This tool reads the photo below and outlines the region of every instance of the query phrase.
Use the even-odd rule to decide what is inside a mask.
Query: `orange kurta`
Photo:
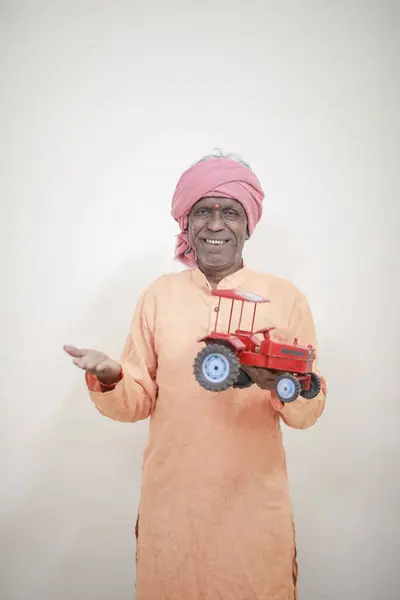
[[[137,555],[137,600],[293,600],[296,596],[296,567],[294,534],[280,419],[296,429],[312,426],[324,409],[326,388],[314,400],[298,399],[282,408],[271,400],[271,394],[254,386],[217,393],[205,391],[193,377],[193,361],[201,346],[197,340],[213,329],[219,299],[210,295],[210,285],[198,268],[160,277],[148,287],[139,300],[122,357],[123,378],[112,391],[101,393],[89,376],[90,395],[99,411],[112,419],[133,422],[151,416],[149,439],[144,458]],[[255,329],[271,326],[286,330],[302,344],[316,344],[313,320],[305,297],[288,281],[244,268],[219,283],[219,288],[237,288],[270,298],[270,303],[258,305]],[[223,299],[219,313],[219,329],[227,326],[231,302]],[[242,328],[250,327],[253,306],[245,303]]]

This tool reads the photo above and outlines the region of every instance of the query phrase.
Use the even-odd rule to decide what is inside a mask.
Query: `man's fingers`
[[[97,372],[95,373],[103,373],[107,372],[108,369],[109,371],[109,366],[108,361],[102,361],[101,363],[97,364],[94,370]]]
[[[76,346],[68,345],[64,345],[63,350],[71,356],[77,358],[82,357],[85,355],[86,351],[85,349],[81,349],[74,347]]]
[[[86,362],[85,369],[93,373],[96,373],[103,372],[107,370],[108,364],[107,366],[107,361],[103,360],[99,361],[99,360],[95,361],[91,360],[91,361]]]
[[[73,364],[80,368],[84,369],[88,368],[86,366],[86,362],[84,359],[80,358],[76,358],[73,360]]]
[[[106,359],[96,366],[95,371],[96,373],[109,374],[115,370],[116,370],[117,366],[117,364],[109,359]]]
[[[89,350],[79,349],[70,345],[65,345],[64,349],[73,359],[73,364],[79,368],[93,374],[98,375],[100,379],[111,380],[118,379],[118,376],[121,370],[119,364],[115,361],[111,359],[104,353],[94,350]]]
[[[105,368],[100,366],[104,364],[104,360],[103,362],[99,364],[95,362],[89,360],[85,357],[81,358],[76,358],[72,361],[76,366],[89,372],[95,373],[104,371],[102,370]]]

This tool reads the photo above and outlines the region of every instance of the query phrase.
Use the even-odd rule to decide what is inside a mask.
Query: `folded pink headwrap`
[[[262,203],[264,194],[259,181],[252,171],[234,160],[222,158],[211,158],[196,164],[183,173],[178,182],[172,201],[172,216],[179,224],[181,232],[178,236],[175,253],[175,257],[188,267],[196,266],[194,251],[189,247],[187,230],[188,216],[194,204],[202,198],[207,197],[222,197],[235,199],[241,203],[247,215],[249,236],[251,236],[262,214]]]

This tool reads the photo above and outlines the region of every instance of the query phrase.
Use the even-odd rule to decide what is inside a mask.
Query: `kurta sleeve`
[[[289,426],[298,429],[305,429],[312,426],[321,415],[325,407],[327,391],[326,381],[321,375],[318,368],[318,352],[316,335],[314,323],[311,311],[307,300],[303,295],[299,293],[295,300],[289,323],[289,331],[291,338],[297,337],[300,344],[305,345],[312,344],[316,350],[317,357],[314,362],[313,371],[321,377],[322,390],[314,399],[305,399],[300,395],[295,401],[283,404],[275,398],[273,404],[277,407],[280,412],[282,420]]]
[[[116,421],[129,422],[134,422],[145,419],[150,416],[155,407],[158,389],[156,381],[157,359],[154,347],[154,302],[145,292],[140,296],[131,324],[131,328],[121,355],[122,378],[111,390],[104,390],[96,376],[86,374],[86,379],[91,399],[100,413]]]

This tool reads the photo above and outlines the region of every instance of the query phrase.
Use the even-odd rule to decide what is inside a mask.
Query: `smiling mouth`
[[[202,240],[208,245],[218,246],[222,246],[226,244],[229,240],[225,240],[207,239],[206,238]]]

